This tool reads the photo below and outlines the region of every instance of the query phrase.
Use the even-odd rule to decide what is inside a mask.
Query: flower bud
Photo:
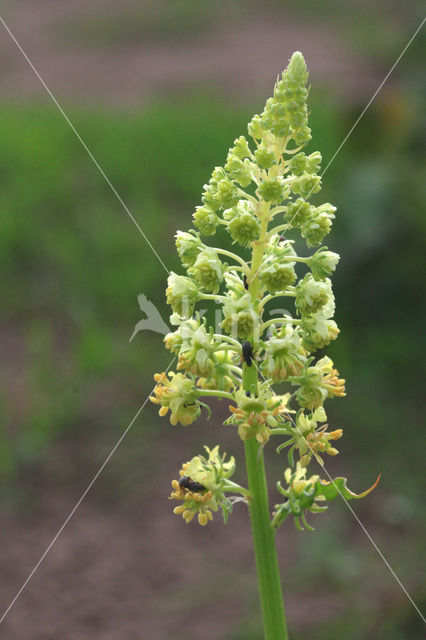
[[[243,213],[243,214],[234,218],[229,225],[228,229],[233,240],[244,246],[249,246],[251,242],[259,236],[259,225],[255,217],[249,213]]]
[[[289,286],[293,284],[296,279],[296,274],[294,268],[296,262],[285,262],[281,263],[267,262],[266,259],[259,271],[259,276],[263,284],[270,293],[274,293],[279,291],[283,291]]]
[[[232,147],[231,152],[235,154],[238,158],[243,159],[252,155],[249,148],[247,139],[243,135],[235,139],[233,149]]]
[[[270,337],[264,344],[264,360],[261,366],[261,370],[267,378],[271,378],[276,382],[285,381],[290,376],[300,375],[303,371],[306,359],[304,350],[301,343],[300,334],[290,325],[286,325],[277,334]]]
[[[296,286],[296,292],[295,305],[300,315],[308,315],[319,311],[328,301],[332,295],[331,287],[331,283],[329,279],[325,281],[318,281],[313,278],[312,274],[308,273]]]
[[[274,121],[270,114],[265,110],[266,111],[262,113],[261,120],[261,127],[264,132],[270,130],[274,123]]]
[[[306,239],[308,247],[310,247],[320,244],[325,236],[329,233],[332,225],[332,220],[335,216],[334,215],[335,207],[328,204],[313,209],[311,218],[304,223],[301,228],[302,236]]]
[[[294,112],[290,113],[288,117],[289,124],[292,130],[297,130],[303,125],[306,120],[306,115],[304,111],[302,110],[298,110],[297,108],[297,104],[295,104],[295,108]]]
[[[313,208],[311,205],[302,198],[299,198],[293,202],[289,202],[286,208],[285,219],[292,227],[300,226],[307,222],[311,216]]]
[[[259,168],[263,169],[267,169],[271,168],[275,163],[276,165],[276,160],[274,152],[270,150],[265,146],[259,146],[254,155],[255,161]]]
[[[248,132],[250,136],[254,139],[258,139],[262,138],[264,133],[261,124],[261,117],[257,114],[255,115],[254,115],[252,119],[248,125]]]
[[[295,194],[299,195],[306,199],[310,197],[310,195],[318,192],[321,188],[321,177],[315,174],[304,173],[300,176],[295,176],[291,183],[291,191]]]
[[[307,351],[311,353],[323,348],[338,337],[339,329],[335,321],[326,317],[321,311],[310,316],[306,316],[302,317],[301,324],[303,344]]]
[[[279,236],[273,236],[265,252],[265,258],[259,270],[259,277],[263,284],[269,292],[274,293],[279,291],[283,291],[289,286],[293,284],[296,279],[295,266],[295,262],[291,260],[295,253],[290,242],[287,242],[281,245]]]
[[[188,373],[198,376],[208,377],[212,373],[214,365],[212,359],[215,346],[214,338],[207,332],[203,324],[189,333],[187,331],[179,352],[179,356],[177,369],[183,369]]]
[[[290,136],[291,132],[291,128],[289,123],[285,119],[281,118],[271,125],[270,130],[273,135],[279,138],[285,138]]]
[[[291,157],[288,163],[290,173],[296,176],[301,176],[307,169],[307,157],[303,152],[299,152]]]
[[[308,259],[308,265],[315,280],[323,280],[331,275],[335,270],[340,258],[338,254],[328,250],[327,247],[322,247]]]
[[[307,92],[305,85],[308,77],[305,63],[301,54],[291,57],[289,65],[275,85],[273,97],[268,100],[260,119],[260,126],[263,131],[268,131],[277,138],[296,138],[301,141],[296,144],[304,144],[309,138],[309,130],[307,126],[308,113],[306,104]],[[264,137],[260,131],[258,138]]]
[[[254,309],[251,295],[248,293],[237,299],[229,298],[224,302],[223,307],[224,321],[223,319],[221,326],[229,335],[234,335],[240,338],[247,338],[251,336],[257,328],[258,319],[258,315]]]
[[[288,66],[285,72],[286,77],[290,86],[302,86],[306,85],[308,78],[308,73],[306,64],[302,53],[296,50],[292,55]]]
[[[180,326],[176,331],[167,333],[164,338],[164,342],[167,349],[173,353],[174,355],[178,355],[183,341],[181,333]]]
[[[182,341],[187,340],[200,326],[200,320],[198,317],[186,319],[175,313],[170,316],[170,322],[174,325],[178,325],[178,329],[173,333],[169,334],[165,337],[164,341],[167,342],[168,336],[179,335],[181,344],[182,344]],[[177,338],[175,339],[171,338],[173,343],[177,344]]]
[[[225,168],[228,173],[229,177],[234,180],[243,187],[247,187],[251,183],[252,179],[251,170],[252,172],[252,163],[248,160],[243,161],[236,155],[230,152],[228,155],[226,165],[225,163]]]
[[[220,208],[225,209],[234,206],[238,201],[239,197],[238,192],[235,186],[232,181],[228,178],[224,178],[218,182],[216,195],[219,203]]]
[[[217,194],[218,183],[226,177],[226,173],[223,167],[216,167],[213,171],[210,179],[208,184],[204,185],[204,190],[202,196],[202,200],[203,204],[209,206],[215,213],[220,208],[221,204]]]
[[[188,274],[194,277],[197,282],[199,283],[201,290],[211,293],[217,293],[223,278],[223,266],[216,251],[212,248],[206,247],[199,254],[193,266],[188,269]]]
[[[202,235],[206,236],[210,236],[214,234],[219,223],[219,218],[209,206],[206,205],[197,207],[195,212],[193,216],[195,224],[200,231]]]
[[[212,367],[206,377],[200,377],[196,384],[202,389],[212,389],[224,391],[232,391],[235,387],[235,378],[233,378],[231,368],[233,364],[233,354],[227,350],[218,350],[211,354],[211,359]]]
[[[307,173],[316,174],[320,169],[321,164],[322,160],[322,154],[318,151],[307,156],[306,161],[306,169]]]
[[[184,267],[189,267],[193,265],[201,248],[202,244],[198,237],[194,234],[180,231],[176,231],[175,240],[177,251],[182,263]]]
[[[307,126],[302,126],[299,130],[295,132],[294,138],[295,142],[298,146],[304,146],[309,143],[312,138],[311,133],[311,129]]]
[[[265,202],[277,203],[281,203],[284,199],[286,194],[286,189],[285,185],[280,177],[274,178],[268,178],[263,181],[260,185],[258,189],[259,194]]]
[[[220,203],[216,195],[216,188],[209,185],[205,185],[205,190],[204,190],[201,198],[203,205],[209,208],[214,213],[218,212],[220,207]]]
[[[259,237],[259,224],[257,219],[253,213],[253,207],[249,201],[239,200],[238,205],[230,209],[225,210],[224,215],[224,219],[229,221],[228,230],[234,242],[237,242],[243,246],[249,246],[251,242]]]
[[[192,312],[194,305],[198,298],[198,286],[192,279],[187,277],[178,275],[173,272],[171,272],[168,278],[168,286],[166,290],[166,295],[167,303],[171,306],[173,311],[184,317],[188,317]]]

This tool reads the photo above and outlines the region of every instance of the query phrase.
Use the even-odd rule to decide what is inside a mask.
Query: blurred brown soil
[[[350,49],[333,26],[316,18],[286,16],[272,12],[268,7],[249,13],[242,11],[231,19],[222,10],[209,22],[182,34],[175,34],[172,17],[169,24],[165,15],[162,37],[156,40],[143,27],[150,10],[150,4],[125,0],[118,5],[110,0],[61,2],[24,0],[18,3],[7,2],[3,14],[6,22],[46,82],[58,99],[73,103],[131,106],[155,97],[203,89],[207,86],[234,100],[254,99],[268,94],[272,84],[294,50],[302,49],[318,87],[339,86],[343,97],[361,100],[375,89],[381,79],[371,67],[372,63]],[[0,31],[0,58],[6,62],[1,71],[3,95],[6,99],[21,100],[45,95],[43,88],[3,27]],[[142,37],[137,38],[131,21],[132,11],[141,26]],[[122,38],[109,31],[115,21],[122,30]],[[92,26],[88,32],[80,30],[87,22]]]
[[[185,524],[182,519],[170,513],[173,505],[167,501],[171,471],[192,449],[188,434],[176,448],[177,436],[165,440],[164,435],[155,442],[150,452],[159,451],[152,474],[142,470],[137,479],[142,485],[131,489],[121,501],[107,492],[126,469],[117,459],[117,464],[100,479],[64,530],[2,624],[2,637],[12,640],[79,640],[90,637],[105,640],[132,639],[217,640],[230,638],[233,631],[250,626],[258,611],[254,561],[247,510],[243,504],[237,504],[229,523],[224,527],[219,516],[206,528]],[[6,608],[55,535],[97,470],[92,460],[90,472],[84,463],[80,477],[70,480],[60,473],[55,476],[34,473],[21,483],[21,498],[14,510],[4,510],[0,516],[1,546],[3,552],[0,556],[0,601],[2,611]],[[302,630],[308,624],[314,611],[316,622],[329,619],[342,609],[345,600],[324,593],[298,599],[295,593],[286,599],[291,624]],[[285,571],[297,561],[296,542],[297,534],[290,525],[279,539],[280,562]],[[71,454],[73,447],[64,443],[54,449],[64,467],[67,451],[73,476],[78,475],[78,462]],[[126,447],[125,457],[131,454]]]

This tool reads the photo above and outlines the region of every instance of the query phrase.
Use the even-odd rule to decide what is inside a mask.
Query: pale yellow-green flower
[[[268,384],[262,384],[257,395],[247,393],[241,389],[234,394],[237,407],[230,405],[231,417],[226,420],[224,424],[238,425],[238,433],[241,439],[245,441],[250,438],[255,438],[259,443],[264,444],[268,442],[272,429],[279,426],[285,422],[288,411],[287,406],[287,402],[290,394],[286,394],[282,396],[268,393]]]
[[[173,490],[169,498],[182,501],[182,505],[174,508],[174,513],[182,515],[183,519],[188,523],[197,515],[198,523],[203,526],[213,519],[212,513],[222,509],[225,522],[232,508],[232,504],[225,494],[227,490],[234,489],[238,490],[243,489],[228,480],[235,471],[235,461],[233,457],[226,459],[226,454],[220,455],[218,445],[211,449],[205,447],[208,456],[199,455],[194,457],[188,462],[183,464],[180,473],[180,480],[172,480],[172,486]]]
[[[200,393],[197,389],[192,379],[187,377],[180,373],[169,372],[168,375],[164,373],[154,375],[154,379],[158,383],[154,389],[154,396],[149,396],[152,403],[161,405],[159,412],[159,416],[165,416],[170,409],[170,421],[172,425],[176,425],[179,421],[184,427],[190,424],[200,415],[201,410],[197,400]]]

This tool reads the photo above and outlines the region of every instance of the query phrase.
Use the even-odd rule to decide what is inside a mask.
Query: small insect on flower
[[[249,367],[250,367],[252,363],[253,353],[253,349],[251,344],[248,340],[242,344],[242,355],[243,359]]]
[[[188,476],[182,476],[179,480],[179,487],[187,489],[192,492],[197,493],[204,491],[206,487],[199,483],[193,480]]]
[[[249,286],[249,283],[246,275],[244,275],[243,281],[245,290],[248,290]]]

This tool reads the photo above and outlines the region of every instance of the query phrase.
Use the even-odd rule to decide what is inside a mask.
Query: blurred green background
[[[166,319],[165,271],[49,98],[4,29],[0,29],[0,54],[7,63],[0,72],[5,89],[0,106],[0,261],[2,274],[0,459],[2,572],[0,607],[4,610],[152,388],[152,373],[163,370],[170,361],[159,334],[141,333],[129,344],[133,327],[141,317],[136,296],[143,291]],[[325,167],[422,18],[419,3],[409,3],[274,2],[196,3],[191,1],[138,3],[39,2],[37,12],[30,2],[6,3],[5,19],[170,271],[179,269],[173,238],[176,228],[187,229],[203,185],[254,112],[260,111],[277,74],[296,47],[305,53],[311,72],[311,150],[321,150]],[[326,462],[329,473],[349,475],[354,490],[363,490],[382,472],[380,487],[354,510],[420,608],[426,596],[422,583],[423,393],[421,352],[424,345],[424,95],[420,92],[425,50],[422,30],[327,171],[317,202],[331,201],[339,211],[327,246],[342,255],[334,282],[340,338],[327,351],[347,381],[348,398],[329,404],[330,423],[345,428],[339,457]],[[253,640],[261,637],[249,524],[243,508],[237,509],[227,528],[216,522],[201,532],[172,516],[167,497],[170,483],[182,461],[196,454],[202,444],[225,443],[227,450],[242,458],[237,436],[220,425],[226,409],[219,404],[215,420],[175,430],[147,405],[92,490],[3,624],[9,638],[148,638]],[[294,531],[291,522],[278,533],[291,638],[403,640],[423,638],[421,619],[346,506],[336,502],[316,523],[316,533]],[[273,485],[286,464],[271,453],[268,460]]]

